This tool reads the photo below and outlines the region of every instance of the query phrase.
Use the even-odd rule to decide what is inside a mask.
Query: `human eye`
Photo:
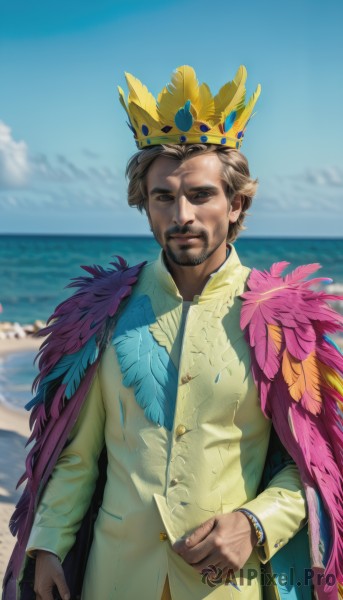
[[[195,193],[193,196],[194,200],[205,200],[209,198],[210,198],[211,195],[209,191],[207,190],[200,190],[196,192]]]
[[[156,195],[156,200],[160,202],[167,202],[173,200],[173,196],[170,194],[165,193],[161,194],[160,193],[157,197]]]

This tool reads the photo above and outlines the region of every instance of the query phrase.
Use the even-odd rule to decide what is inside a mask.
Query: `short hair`
[[[221,161],[223,167],[222,171],[223,179],[227,185],[227,195],[229,202],[237,195],[242,196],[242,211],[237,221],[229,224],[227,242],[235,241],[240,231],[246,229],[243,223],[257,190],[258,180],[251,178],[247,159],[240,151],[228,147],[209,144],[169,145],[155,145],[141,150],[131,157],[127,165],[126,172],[129,181],[128,186],[128,205],[137,207],[140,212],[146,209],[148,198],[146,184],[147,173],[154,160],[161,156],[171,158],[181,162],[201,153],[216,153]]]

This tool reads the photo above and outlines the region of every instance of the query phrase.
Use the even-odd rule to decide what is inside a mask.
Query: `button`
[[[176,484],[180,481],[176,478],[173,478],[170,482],[170,486],[173,486],[178,485]]]
[[[168,535],[164,532],[160,532],[159,537],[160,537],[160,541],[166,541],[168,539]]]
[[[187,429],[184,424],[180,424],[176,427],[175,434],[176,432],[176,436],[181,436],[185,434],[187,430]]]
[[[185,384],[189,382],[190,380],[191,382],[192,376],[191,377],[190,373],[186,373],[185,375],[181,377],[181,380],[182,384]]]

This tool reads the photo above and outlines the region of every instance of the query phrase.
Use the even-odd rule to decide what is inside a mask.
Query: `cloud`
[[[100,163],[100,157],[94,163],[92,152],[85,149],[79,161],[73,161],[66,153],[51,157],[44,153],[32,154],[24,141],[13,140],[10,127],[0,121],[0,208],[2,215],[1,228],[6,230],[6,223],[11,219],[24,220],[26,217],[52,221],[64,218],[70,229],[77,226],[77,219],[81,218],[92,226],[94,219],[102,220],[106,223],[112,220],[114,215],[126,223],[128,232],[134,219],[132,210],[127,207],[125,174]],[[279,223],[301,220],[305,224],[311,219],[328,227],[339,222],[343,211],[342,191],[343,185],[343,169],[332,165],[318,169],[308,168],[304,172],[285,175],[277,175],[261,180],[258,193],[249,212],[253,220],[259,220],[263,223],[272,220]]]
[[[254,205],[258,205],[260,211],[267,213],[282,213],[296,216],[300,213],[321,217],[326,212],[325,218],[329,214],[343,215],[343,200],[342,196],[343,180],[343,170],[334,166],[329,166],[318,169],[310,168],[301,173],[286,175],[277,175],[267,180],[261,181]]]
[[[311,185],[316,187],[317,186],[321,187],[325,186],[339,188],[343,188],[343,169],[337,166],[329,166],[316,169],[313,168],[305,170],[303,173],[294,176],[294,179],[300,182]]]
[[[90,159],[92,160],[96,160],[100,158],[100,155],[97,153],[87,148],[83,148],[82,151],[84,155],[85,156]]]
[[[27,144],[23,141],[16,141],[13,139],[11,129],[4,122],[0,121],[0,188],[19,188],[25,185],[29,177],[30,169]]]

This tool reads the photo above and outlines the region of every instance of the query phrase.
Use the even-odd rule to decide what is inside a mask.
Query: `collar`
[[[199,303],[211,299],[215,296],[222,294],[225,288],[232,285],[235,280],[242,272],[243,268],[234,246],[228,243],[229,256],[219,269],[211,274],[200,295],[194,296],[193,303]],[[163,257],[163,252],[161,249],[159,256],[154,264],[154,273],[158,282],[165,291],[175,297],[182,301],[182,297],[172,277],[165,264]]]

